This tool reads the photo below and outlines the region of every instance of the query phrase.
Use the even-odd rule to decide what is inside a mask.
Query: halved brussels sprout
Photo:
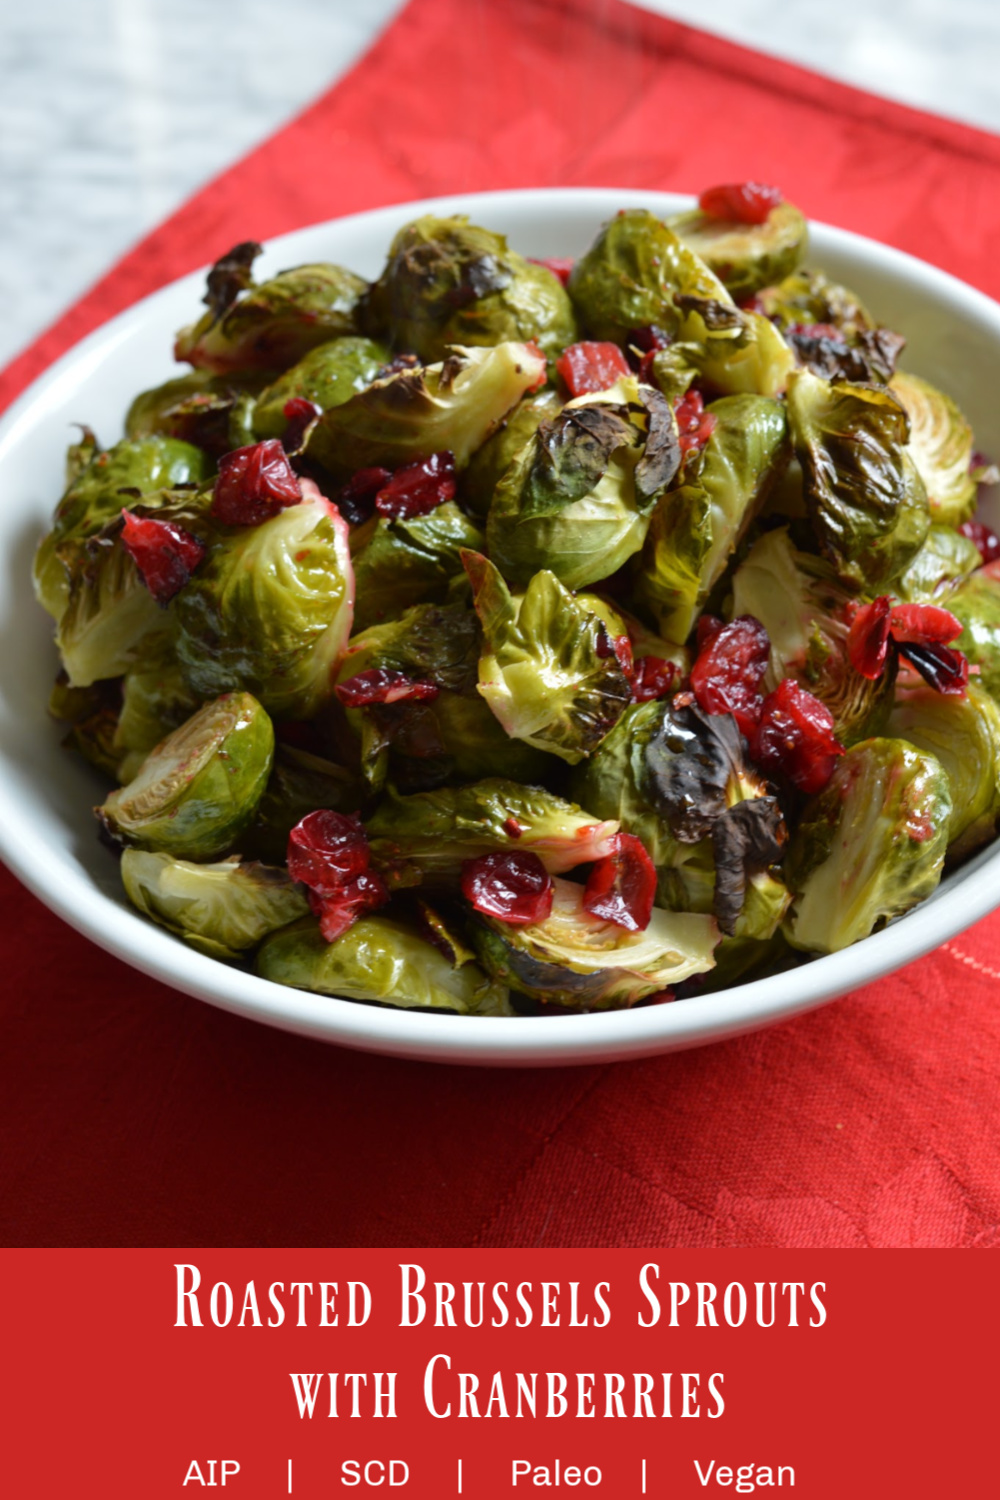
[[[784,878],[797,897],[784,931],[792,946],[809,951],[834,952],[864,938],[890,919],[905,912],[932,893],[940,881],[953,806],[947,775],[937,758],[899,739],[873,738],[857,744],[838,760],[827,788],[806,805],[784,861]]]
[[[885,732],[938,758],[947,775],[951,791],[952,809],[948,830],[948,852],[950,860],[964,857],[994,836],[1000,805],[1000,708],[984,689],[970,681],[965,696],[943,695],[926,685],[899,691]]]
[[[721,395],[754,394],[773,398],[784,392],[790,374],[795,368],[795,356],[780,331],[761,314],[736,308],[732,303],[705,298],[679,296],[676,300],[685,314],[678,339],[654,355],[652,366],[653,380],[672,402],[682,395],[694,379]]]
[[[577,337],[572,305],[558,278],[509,249],[504,236],[468,223],[466,216],[442,218],[426,215],[403,227],[393,240],[385,269],[366,299],[365,320],[374,336],[387,338],[396,348],[416,353],[425,362],[444,358],[449,345],[495,345],[507,340],[534,341],[551,357]]]
[[[732,577],[732,616],[753,615],[764,625],[771,643],[770,661],[761,690],[773,692],[784,677],[792,677],[827,706],[834,717],[836,736],[845,746],[882,731],[891,706],[897,663],[891,658],[882,676],[873,681],[855,672],[848,654],[849,611],[854,595],[840,584],[832,567],[821,558],[796,550],[785,527],[760,536]]]
[[[309,914],[309,905],[304,888],[292,881],[285,870],[234,858],[214,864],[195,863],[166,854],[128,848],[122,854],[121,873],[126,892],[136,909],[210,957],[234,962],[269,934]]]
[[[549,570],[535,574],[523,595],[512,596],[498,570],[480,554],[466,553],[464,557],[485,642],[479,665],[479,690],[507,734],[574,764],[592,752],[616,722],[631,700],[631,689],[613,651],[603,616],[584,596],[574,597]]]
[[[698,208],[672,217],[666,222],[684,244],[711,268],[734,298],[741,301],[764,287],[772,285],[794,272],[806,253],[808,229],[804,215],[792,203],[782,202],[772,209],[763,223],[749,224],[712,217]]]
[[[495,490],[486,529],[490,559],[511,582],[525,585],[544,567],[568,588],[578,589],[611,575],[643,545],[653,506],[680,466],[680,447],[675,416],[663,395],[628,377],[609,390],[570,401],[552,420],[543,422],[506,471]]]
[[[170,732],[184,723],[199,706],[200,700],[189,688],[174,654],[172,637],[165,635],[150,643],[145,643],[137,661],[126,673],[122,681],[122,702],[115,733],[115,749],[121,759],[118,772],[120,781],[127,782],[136,774],[143,760]]]
[[[664,494],[657,504],[634,583],[634,601],[657,622],[660,633],[678,644],[684,644],[714,585],[723,574],[730,557],[788,461],[789,449],[784,404],[764,397],[735,395],[711,404],[708,409],[717,423],[702,452],[684,467],[680,485]]]
[[[812,325],[821,324],[837,328],[847,343],[854,343],[859,335],[876,329],[876,322],[853,292],[828,278],[821,271],[801,269],[784,278],[776,285],[761,289],[757,295],[764,314],[784,330],[799,324]]]
[[[306,447],[307,455],[339,481],[345,481],[358,470],[378,466],[393,469],[436,452],[451,451],[459,470],[467,464],[473,452],[497,430],[504,417],[545,374],[545,359],[524,343],[506,342],[487,348],[454,348],[444,362],[429,366],[406,369],[377,380],[345,402],[324,413],[310,433]]]
[[[660,220],[645,209],[621,210],[602,230],[586,254],[576,261],[569,283],[569,293],[586,328],[595,338],[625,343],[630,332],[653,324],[673,336],[679,332],[685,317],[674,301],[676,293],[732,303],[719,278]]]
[[[282,864],[286,861],[289,835],[294,827],[311,812],[325,808],[348,815],[359,811],[368,795],[368,786],[357,774],[325,758],[280,741],[276,746],[271,773],[252,822],[240,835],[240,846],[245,856],[275,864]]]
[[[496,851],[515,850],[536,854],[553,875],[612,854],[618,821],[600,821],[575,803],[566,801],[542,787],[526,785],[512,779],[490,778],[462,787],[448,786],[402,798],[391,788],[366,824],[373,860],[392,886],[406,886],[425,882],[435,885],[457,885],[463,861]]]
[[[252,415],[255,395],[262,385],[263,376],[215,376],[204,370],[193,370],[138,395],[130,405],[125,421],[125,431],[129,438],[136,439],[158,435],[186,441],[216,457],[253,442]]]
[[[994,575],[993,564],[974,572],[968,580],[946,598],[946,606],[963,624],[963,632],[951,645],[964,654],[973,667],[979,669],[978,681],[996,700],[1000,701],[1000,578]]]
[[[205,559],[171,606],[177,622],[176,652],[191,691],[205,699],[235,688],[254,692],[271,714],[308,719],[332,693],[332,673],[347,644],[353,616],[354,584],[346,522],[310,481],[302,480],[303,500],[258,525],[222,528],[209,545]]]
[[[628,1007],[695,974],[709,971],[719,933],[711,916],[654,910],[647,929],[636,933],[591,915],[583,905],[584,887],[555,877],[551,915],[542,922],[517,927],[477,914],[471,928],[473,944],[485,969],[496,979],[540,1002],[589,1011]]]
[[[981,566],[982,560],[978,547],[972,540],[946,525],[932,525],[923,545],[906,570],[894,585],[893,591],[902,601],[946,603],[948,596]]]
[[[242,274],[233,274],[225,256],[209,274],[208,310],[196,323],[179,331],[174,346],[175,358],[216,374],[249,371],[284,371],[314,348],[336,338],[360,332],[357,321],[358,305],[368,283],[340,266],[323,263],[306,265],[283,271],[269,281],[253,286],[248,264],[244,263]]]
[[[453,579],[464,576],[460,553],[464,549],[481,550],[485,539],[454,502],[445,502],[426,515],[409,518],[380,518],[369,540],[354,556],[356,591],[354,630],[361,631],[397,616],[412,606],[423,602],[444,603]]]
[[[817,538],[840,577],[873,594],[887,589],[908,567],[926,539],[931,521],[925,486],[907,450],[908,420],[900,402],[884,387],[823,380],[802,369],[791,376],[788,388],[788,411],[794,445],[805,476],[806,497]]]
[[[455,968],[433,945],[399,920],[378,915],[360,918],[332,944],[325,941],[314,918],[305,919],[270,936],[257,955],[257,974],[273,982],[338,997],[384,1004],[396,1007],[451,1011],[469,1015],[512,1015],[505,987],[490,980],[476,964],[464,963]]]
[[[247,693],[231,693],[208,703],[163,741],[146,758],[133,781],[111,793],[96,813],[108,831],[116,840],[155,852],[168,852],[184,859],[209,860],[229,849],[253,817],[265,787],[273,760],[274,736],[270,719],[257,700]]]
[[[555,390],[545,389],[536,394],[525,396],[503,421],[498,429],[473,455],[460,480],[460,495],[464,505],[477,517],[486,518],[497,484],[510,467],[514,459],[544,421],[552,420],[562,409],[563,401]]]
[[[390,357],[385,347],[363,337],[344,336],[318,346],[260,393],[253,411],[253,432],[257,439],[282,438],[288,424],[283,410],[290,399],[305,399],[324,410],[340,405],[371,384]]]
[[[146,651],[161,647],[160,639],[169,633],[169,621],[145,584],[119,535],[103,539],[99,545],[76,544],[79,554],[72,567],[72,584],[57,627],[56,643],[71,685],[84,688],[98,681],[122,676]]]
[[[932,521],[955,527],[970,518],[976,509],[977,485],[971,473],[973,450],[973,435],[971,427],[953,400],[926,381],[907,372],[897,371],[890,380],[890,388],[905,408],[910,426],[908,450],[926,488]]]

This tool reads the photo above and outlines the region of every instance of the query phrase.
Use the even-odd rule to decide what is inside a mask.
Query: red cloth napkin
[[[807,1017],[727,1044],[634,1064],[534,1072],[473,1071],[379,1059],[297,1039],[212,1010],[138,975],[69,930],[2,871],[5,988],[0,1007],[0,1236],[2,1244],[776,1246],[988,1246],[1000,1242],[1000,917],[992,918],[905,971]],[[618,3],[414,0],[349,77],[266,144],[210,185],[132,253],[0,377],[1,405],[81,335],[140,296],[247,236],[263,238],[327,217],[433,193],[562,182],[680,190],[749,177],[776,182],[810,214],[879,238],[938,264],[991,293],[1000,293],[1000,141],[989,135],[901,107]]]

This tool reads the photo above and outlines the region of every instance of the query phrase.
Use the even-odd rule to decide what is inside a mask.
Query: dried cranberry
[[[123,510],[122,544],[135,563],[144,583],[158,603],[165,606],[185,585],[205,554],[205,548],[196,537],[173,523],[153,517],[139,517],[127,510]]]
[[[636,369],[641,383],[654,384],[653,369],[656,354],[671,344],[670,334],[656,325],[647,325],[630,332],[627,339],[630,360]]]
[[[300,503],[302,498],[300,485],[290,465],[282,443],[275,438],[235,450],[220,459],[211,512],[216,520],[229,525],[257,525],[278,514],[281,509]]]
[[[521,838],[524,830],[518,820],[512,815],[507,817],[502,825],[505,833],[511,838],[517,840]]]
[[[607,390],[621,378],[630,374],[629,366],[621,349],[615,343],[585,341],[567,347],[556,362],[556,369],[565,384],[571,398]]]
[[[384,905],[389,900],[389,893],[380,875],[371,870],[363,872],[332,895],[323,894],[310,890],[309,899],[311,909],[318,918],[321,933],[328,944],[337,940],[359,917]]]
[[[389,704],[407,701],[422,701],[437,698],[440,689],[431,682],[412,679],[400,671],[382,668],[374,668],[362,672],[335,687],[336,695],[346,707],[360,707],[372,704]]]
[[[454,498],[457,487],[454,456],[450,451],[440,451],[396,470],[375,496],[375,507],[381,515],[396,518],[406,518],[427,514],[441,504]]]
[[[900,652],[932,687],[941,694],[951,696],[964,696],[969,678],[969,662],[963,653],[943,644],[925,644],[902,643],[899,648]]]
[[[320,810],[309,814],[294,827],[289,836],[287,862],[289,876],[308,887],[311,907],[320,920],[321,933],[331,943],[346,930],[357,917],[382,905],[388,900],[388,892],[380,876],[369,868],[370,855],[367,837],[356,816],[348,816],[329,810]]]
[[[817,794],[829,781],[836,759],[845,752],[834,735],[834,719],[826,705],[790,678],[784,678],[775,690],[764,699],[760,720],[753,737],[751,748],[752,757],[760,767],[770,775],[784,778],[807,795]]]
[[[337,493],[336,502],[338,509],[350,525],[361,525],[374,514],[376,497],[392,477],[392,471],[379,466],[358,470]]]
[[[602,623],[595,646],[596,655],[600,658],[605,659],[614,656],[625,676],[630,679],[634,670],[634,665],[631,640],[627,633],[612,638]]]
[[[978,549],[982,560],[984,564],[993,562],[1000,558],[1000,538],[992,529],[981,522],[973,520],[962,523],[959,528],[960,533],[972,540]]]
[[[653,656],[646,656],[637,659],[632,685],[632,697],[635,702],[643,702],[667,696],[672,689],[677,673],[677,668],[674,662]]]
[[[575,263],[573,258],[560,257],[548,258],[536,258],[528,257],[530,263],[541,266],[549,270],[560,281],[563,286],[567,285]]]
[[[690,683],[696,700],[704,712],[711,714],[732,713],[742,733],[749,738],[759,718],[763,702],[759,689],[768,666],[770,651],[769,637],[763,625],[752,615],[738,617],[718,631],[700,652],[691,670]]]
[[[288,453],[297,453],[301,451],[309,432],[317,419],[322,415],[322,407],[302,397],[295,397],[288,400],[283,407],[283,413],[287,423],[283,439],[283,445]]]
[[[788,334],[810,339],[825,339],[841,343],[846,343],[840,330],[835,325],[820,323],[793,323],[787,330]]]
[[[725,626],[725,622],[720,617],[704,614],[699,617],[696,627],[696,645],[699,653],[707,648]]]
[[[461,871],[461,889],[466,898],[476,910],[512,925],[525,925],[544,921],[551,912],[553,897],[552,879],[539,857],[527,851],[497,851],[464,862]]]
[[[681,452],[684,457],[690,452],[699,450],[705,446],[714,431],[717,420],[713,413],[705,413],[703,399],[698,391],[689,391],[674,404],[674,411],[678,426]]]
[[[879,596],[868,604],[860,606],[856,609],[850,624],[847,643],[849,659],[855,671],[867,679],[876,680],[884,669],[889,649],[890,620],[892,613],[892,600],[887,596]]]
[[[702,192],[699,198],[699,207],[708,217],[749,224],[762,224],[766,221],[771,211],[783,201],[783,195],[778,188],[751,181],[742,183],[721,185],[710,188]]]
[[[644,931],[649,925],[657,883],[656,870],[644,846],[638,838],[626,833],[618,833],[615,837],[614,853],[595,863],[590,871],[583,898],[584,908],[594,916],[631,931]]]
[[[893,638],[900,645],[908,643],[925,646],[950,643],[961,634],[963,627],[961,622],[950,612],[942,607],[917,603],[893,605],[888,628]]]

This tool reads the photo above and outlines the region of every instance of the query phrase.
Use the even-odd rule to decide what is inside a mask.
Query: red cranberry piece
[[[392,471],[379,467],[358,470],[337,493],[336,502],[339,511],[351,525],[360,525],[369,519],[374,512],[377,495],[392,478]]]
[[[703,399],[698,391],[689,391],[675,403],[674,410],[678,425],[681,452],[684,457],[690,452],[699,450],[705,446],[715,428],[717,420],[713,413],[705,413]]]
[[[668,696],[672,689],[677,673],[675,662],[652,656],[638,658],[632,683],[632,696],[634,702],[643,702]]]
[[[949,611],[941,607],[925,604],[912,603],[894,605],[891,612],[889,626],[890,632],[897,644],[909,643],[924,646],[950,643],[961,634],[963,627],[961,622]]]
[[[272,439],[235,450],[220,459],[211,512],[215,519],[227,525],[257,525],[271,518],[284,508],[301,503],[302,497],[300,485],[289,463],[283,445],[279,440]]]
[[[357,918],[384,905],[389,900],[389,893],[381,877],[375,871],[367,870],[339,888],[337,892],[329,895],[309,890],[310,907],[318,918],[322,935],[328,943],[333,942],[345,932]]]
[[[978,549],[983,563],[990,563],[1000,559],[1000,539],[994,531],[983,523],[974,520],[962,523],[959,528],[960,533],[972,540]]]
[[[626,677],[631,678],[634,668],[631,640],[627,634],[612,638],[603,624],[596,640],[595,651],[598,657],[604,659],[614,656]]]
[[[724,627],[726,623],[719,617],[705,614],[699,617],[696,627],[696,641],[698,653],[700,653],[708,647]]]
[[[454,457],[450,451],[442,451],[397,469],[375,495],[375,507],[381,515],[397,518],[406,518],[427,514],[441,504],[454,498],[457,488]]]
[[[762,698],[759,689],[769,662],[770,644],[766,630],[755,617],[744,614],[722,628],[700,652],[691,670],[690,684],[696,700],[704,712],[712,714],[732,713],[742,733],[750,739],[761,712]]]
[[[545,267],[559,280],[564,287],[568,284],[575,262],[573,258],[560,257],[546,258],[536,258],[528,257],[530,263]]]
[[[892,613],[892,600],[887,596],[879,596],[870,603],[857,608],[850,623],[847,643],[849,659],[854,669],[861,675],[871,680],[877,679],[884,669],[889,649],[890,620]]]
[[[283,445],[287,452],[297,453],[302,449],[309,431],[315,422],[322,414],[322,407],[302,397],[295,397],[288,400],[283,407],[283,413],[287,423],[283,439]]]
[[[323,809],[306,815],[290,832],[287,859],[289,875],[318,893],[334,895],[349,881],[367,870],[369,862],[368,839],[358,818]]]
[[[656,325],[647,325],[630,332],[627,339],[630,360],[635,367],[641,383],[654,384],[653,367],[656,354],[671,344],[671,338],[664,330]]]
[[[552,879],[539,857],[527,851],[497,851],[463,862],[461,874],[461,889],[466,898],[476,910],[512,925],[525,925],[544,921],[551,912],[553,897]]]
[[[122,544],[135,563],[144,583],[158,603],[165,606],[185,585],[205,554],[205,548],[196,537],[173,523],[153,517],[143,518],[123,509]]]
[[[760,720],[753,737],[751,749],[752,757],[760,767],[770,775],[783,777],[808,796],[818,793],[829,781],[837,757],[845,753],[834,735],[834,719],[826,705],[790,678],[783,678],[777,689],[764,699]]]
[[[615,837],[614,853],[595,863],[590,871],[583,898],[584,908],[594,916],[631,931],[643,931],[649,926],[657,882],[656,870],[640,839],[626,833],[618,833]]]
[[[511,838],[517,840],[521,838],[523,833],[522,824],[512,815],[507,817],[502,825],[505,833]]]
[[[704,213],[713,218],[749,224],[761,224],[766,221],[771,211],[783,201],[783,195],[778,188],[751,181],[742,183],[721,185],[706,189],[699,197],[699,206]]]
[[[437,698],[440,689],[431,682],[412,679],[400,671],[382,668],[374,668],[360,673],[335,687],[336,696],[348,707],[361,707],[372,704],[389,704],[407,701],[423,701]]]
[[[901,654],[937,692],[951,696],[965,696],[969,676],[969,662],[963,653],[943,644],[922,644],[902,643],[899,648]]]
[[[833,341],[839,344],[845,344],[842,332],[834,325],[821,323],[793,323],[786,332],[800,337],[812,339],[824,339]]]
[[[621,378],[631,373],[622,350],[615,343],[585,341],[567,347],[556,362],[556,369],[572,398],[609,389]]]

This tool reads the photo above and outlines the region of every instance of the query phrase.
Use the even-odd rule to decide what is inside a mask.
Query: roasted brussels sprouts
[[[170,624],[143,581],[136,566],[122,544],[120,534],[103,540],[97,547],[78,543],[78,556],[73,559],[71,588],[58,624],[56,639],[63,665],[73,686],[85,687],[101,680],[122,676],[148,650],[159,652]]]
[[[591,915],[583,905],[584,887],[556,877],[551,915],[543,922],[514,926],[477,914],[471,928],[473,944],[483,966],[496,979],[542,1003],[583,1010],[623,1009],[711,967],[718,932],[712,917],[654,909],[650,923],[643,931],[634,932]]]
[[[679,239],[717,275],[733,298],[742,301],[764,287],[771,286],[796,270],[806,251],[808,231],[805,217],[793,204],[784,201],[772,209],[763,223],[751,224],[711,216],[698,208],[672,217],[666,222]]]
[[[450,345],[494,345],[509,340],[534,341],[552,358],[577,336],[572,304],[559,280],[546,269],[509,250],[505,237],[470,224],[464,215],[441,219],[426,215],[401,228],[391,245],[386,267],[365,301],[365,322],[369,331],[428,362],[444,358]]]
[[[155,852],[168,852],[182,859],[209,860],[232,848],[241,831],[251,822],[267,782],[273,758],[274,736],[270,719],[257,700],[247,693],[231,693],[209,702],[149,753],[132,782],[111,793],[96,813],[106,829],[116,840]]]
[[[592,752],[613,726],[631,699],[630,687],[612,647],[600,608],[584,596],[574,597],[549,570],[535,574],[523,595],[512,596],[497,568],[478,553],[463,555],[484,637],[484,652],[479,664],[479,690],[507,734],[574,764]]]
[[[786,277],[777,284],[760,290],[757,299],[765,316],[785,331],[799,325],[823,325],[835,328],[848,343],[854,343],[861,334],[876,330],[875,321],[852,291],[828,278],[821,271],[800,269]]]
[[[260,247],[249,244],[237,247],[215,265],[208,278],[207,311],[195,324],[178,332],[174,348],[175,358],[219,375],[235,372],[264,371],[280,372],[295,364],[317,345],[360,332],[357,321],[358,303],[368,284],[348,270],[332,264],[305,265],[284,271],[268,281],[254,286],[250,267]]]
[[[285,870],[234,858],[217,863],[195,863],[170,855],[129,848],[124,851],[120,868],[127,895],[137,909],[208,956],[234,962],[272,932],[309,914],[309,904],[303,888],[290,880]]]
[[[159,435],[188,442],[216,458],[253,441],[252,420],[255,394],[261,388],[263,376],[215,376],[204,370],[194,370],[139,394],[133,401],[124,420],[127,438],[138,439]]]
[[[946,773],[937,758],[899,739],[873,738],[857,744],[838,760],[827,788],[808,803],[790,843],[782,871],[796,901],[783,930],[794,947],[815,952],[834,952],[860,939],[929,896],[939,883],[948,841],[952,801]]]
[[[635,579],[634,600],[656,621],[660,634],[680,645],[686,640],[710,592],[722,574],[731,555],[790,458],[784,404],[766,397],[737,396],[720,399],[707,408],[717,424],[700,454],[685,465],[679,486],[670,490],[658,501]]]
[[[189,688],[174,654],[172,636],[164,635],[152,646],[144,647],[140,660],[126,672],[122,680],[122,702],[115,729],[114,746],[120,761],[118,768],[119,779],[124,782],[131,780],[148,754],[172,731],[180,727],[199,706],[200,700]]]
[[[327,809],[346,814],[358,813],[368,796],[368,786],[357,773],[316,754],[279,741],[276,746],[271,773],[252,822],[240,836],[240,848],[244,855],[273,864],[283,864],[287,855],[289,833],[304,817],[316,810]]]
[[[909,424],[900,402],[885,388],[841,382],[829,383],[801,369],[788,382],[788,409],[794,446],[804,471],[806,496],[812,522],[821,546],[842,579],[875,594],[886,590],[908,567],[926,539],[931,521],[925,486],[906,448]]]
[[[387,349],[363,337],[346,336],[318,346],[261,392],[255,403],[252,420],[254,435],[259,439],[282,438],[288,425],[284,407],[291,399],[304,399],[324,410],[340,405],[373,382],[389,358]]]
[[[371,537],[354,558],[356,594],[354,627],[358,632],[392,618],[412,606],[421,602],[444,603],[453,579],[465,577],[460,554],[463,549],[481,550],[485,539],[454,502],[444,502],[426,515],[405,518],[380,518]]]
[[[977,486],[972,474],[973,440],[972,429],[953,400],[919,377],[897,370],[890,383],[890,388],[902,404],[909,419],[909,452],[926,488],[932,521],[955,527],[971,517],[976,508]]]
[[[996,700],[1000,702],[1000,583],[991,565],[977,571],[956,591],[947,596],[946,606],[963,624],[963,632],[951,645],[966,656],[973,667],[979,669],[978,681]]]
[[[932,525],[923,545],[906,570],[893,586],[893,591],[902,601],[946,603],[948,596],[980,567],[982,560],[976,544],[969,538],[946,525]]]
[[[203,699],[236,688],[254,692],[271,714],[307,719],[332,692],[332,673],[348,642],[353,614],[354,584],[346,526],[335,509],[309,481],[302,481],[303,500],[258,525],[220,528],[197,572],[175,600],[172,609],[177,621],[176,652],[190,690]]]
[[[347,401],[325,412],[311,431],[306,446],[307,455],[339,481],[345,481],[358,470],[378,466],[393,469],[433,453],[450,450],[459,469],[465,466],[476,449],[490,437],[521,397],[544,377],[544,358],[523,343],[505,342],[491,348],[455,348],[444,363],[402,370],[376,381]]]
[[[985,690],[970,681],[964,696],[941,694],[926,685],[899,691],[885,733],[907,742],[939,759],[947,775],[953,805],[948,830],[948,858],[960,859],[994,836],[1000,804],[1000,708]]]
[[[494,434],[473,455],[460,480],[460,496],[465,506],[477,517],[485,518],[488,514],[497,484],[510,467],[514,459],[543,422],[554,420],[564,403],[553,389],[545,389],[536,394],[523,397]]]
[[[430,943],[405,924],[390,917],[368,916],[358,920],[332,944],[325,941],[314,918],[305,919],[274,934],[265,941],[257,955],[257,973],[277,983],[335,996],[408,1008],[452,1011],[469,1015],[511,1015],[506,987],[489,979],[474,962],[455,966]]]
[[[774,397],[784,392],[789,375],[795,369],[795,357],[781,332],[759,313],[738,309],[732,303],[702,298],[677,297],[685,312],[680,337],[652,357],[652,374],[657,386],[673,401],[681,397],[693,380],[721,395],[752,394]]]

